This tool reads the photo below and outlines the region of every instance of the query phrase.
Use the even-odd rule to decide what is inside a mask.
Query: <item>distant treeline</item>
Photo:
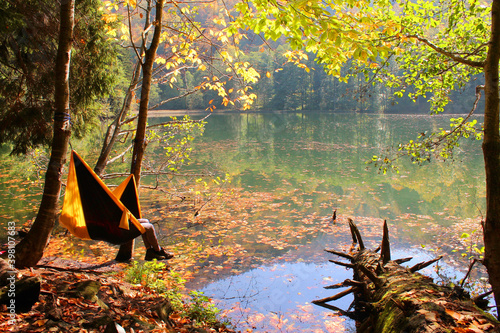
[[[245,60],[252,64],[261,74],[259,82],[253,87],[253,91],[258,97],[251,111],[292,111],[315,110],[335,112],[346,112],[408,114],[428,114],[430,108],[426,98],[421,97],[414,101],[409,98],[406,93],[402,98],[394,96],[396,89],[387,87],[382,83],[372,84],[367,82],[362,74],[353,77],[346,83],[340,81],[336,78],[327,74],[314,60],[314,55],[309,55],[309,59],[302,62],[310,69],[298,68],[295,64],[287,63],[282,54],[287,51],[286,46],[280,45],[275,50],[255,51],[247,53]],[[235,109],[235,105],[221,106],[221,98],[213,91],[201,91],[181,99],[174,100],[162,106],[163,109],[198,110],[207,108],[210,101],[220,110]],[[445,109],[445,113],[468,113],[472,108],[475,98],[476,86],[482,84],[483,78],[478,76],[472,83],[461,89],[451,93],[449,105]],[[207,75],[196,71],[186,71],[182,76],[182,82],[178,82],[177,88],[172,89],[168,84],[158,85],[154,92],[153,105],[155,98],[159,101],[171,98],[177,95],[181,90],[200,82],[202,75]],[[476,113],[482,113],[483,104],[480,102]],[[405,93],[411,92],[411,87],[407,87]]]

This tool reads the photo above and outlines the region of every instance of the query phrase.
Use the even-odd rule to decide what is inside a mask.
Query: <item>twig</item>
[[[455,54],[437,46],[427,39],[417,35],[409,35],[406,37],[411,38],[415,38],[420,41],[422,42],[431,48],[435,51],[450,58],[455,61],[466,65],[478,68],[483,68],[484,66],[484,62],[482,61],[475,61],[456,56]]]
[[[400,264],[410,261],[414,258],[412,257],[406,257],[408,258],[403,258],[394,260],[395,263]]]
[[[408,270],[413,273],[426,267],[440,260],[443,256],[442,255],[437,258],[430,260],[426,262],[419,263],[413,266]]]
[[[473,267],[477,260],[475,257],[469,265],[468,271],[467,272],[464,278],[463,278],[460,286],[461,286],[462,289],[463,287],[465,282],[470,274]]]
[[[325,249],[324,251],[328,252],[350,260],[352,261],[354,259],[353,256],[350,255],[346,253],[330,249]]]
[[[356,314],[352,312],[343,310],[333,305],[328,304],[324,303],[314,303],[317,305],[326,308],[330,310],[339,312],[341,315],[346,316],[352,319],[356,320],[357,318]]]
[[[353,286],[353,287],[348,288],[345,290],[336,294],[336,295],[324,298],[317,300],[313,300],[312,303],[315,304],[325,303],[331,301],[339,299],[345,296],[358,290],[358,288]]]
[[[355,267],[354,264],[346,263],[340,261],[330,260],[329,261],[340,266],[343,266],[347,268],[353,268]]]

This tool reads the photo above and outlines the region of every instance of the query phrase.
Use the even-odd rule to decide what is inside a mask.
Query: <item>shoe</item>
[[[116,262],[123,263],[129,263],[133,261],[135,259],[129,255],[124,255],[119,252],[116,257],[115,260]]]
[[[146,261],[150,261],[154,259],[161,260],[167,260],[172,258],[175,256],[171,253],[167,252],[162,248],[158,251],[156,251],[152,248],[148,248],[146,252],[145,259]]]
[[[160,254],[159,251],[155,251],[153,248],[149,248],[148,250],[147,248],[146,254],[144,260],[149,261],[156,259],[157,260],[163,260],[165,257]]]
[[[157,253],[158,253],[165,257],[166,260],[170,259],[174,257],[174,254],[166,251],[164,248],[161,248],[160,251],[156,252]]]

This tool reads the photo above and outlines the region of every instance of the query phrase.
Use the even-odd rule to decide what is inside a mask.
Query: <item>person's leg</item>
[[[159,246],[154,227],[147,219],[139,219],[139,221],[144,228],[146,229],[145,233],[142,234],[143,241],[146,248],[147,249],[152,248],[156,251],[160,251],[161,247]]]
[[[154,227],[147,219],[139,219],[139,221],[146,230],[142,235],[143,241],[146,248],[146,255],[145,260],[160,259],[158,260],[166,259],[170,259],[174,257],[173,254],[166,251],[159,245]]]

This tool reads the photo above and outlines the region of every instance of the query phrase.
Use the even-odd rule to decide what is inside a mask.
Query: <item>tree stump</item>
[[[388,229],[385,220],[383,228],[383,237],[381,246],[375,250],[369,250],[365,248],[359,231],[355,224],[349,218],[349,224],[353,240],[352,252],[348,253],[326,249],[326,251],[349,260],[348,262],[329,260],[334,263],[353,269],[354,280],[346,280],[341,284],[325,287],[329,289],[348,287],[347,289],[333,296],[313,301],[312,303],[341,313],[357,320],[358,331],[367,333],[390,332],[403,332],[407,333],[420,332],[500,332],[499,322],[490,314],[478,307],[468,294],[461,289],[438,285],[431,278],[416,272],[439,260],[440,258],[415,265],[409,268],[403,267],[401,263],[411,260],[410,258],[391,260]],[[355,311],[345,311],[327,303],[354,292],[355,300]],[[478,297],[479,303],[484,305],[484,297]]]
[[[24,313],[30,311],[32,307],[39,299],[41,287],[41,279],[38,277],[25,277],[20,280],[10,283],[6,286],[0,289],[0,304],[4,304],[8,306],[8,310],[10,306],[16,313]]]

